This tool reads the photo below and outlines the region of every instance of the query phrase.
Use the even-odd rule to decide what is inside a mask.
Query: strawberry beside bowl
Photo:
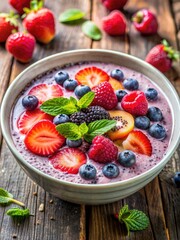
[[[180,107],[179,98],[174,88],[164,75],[147,63],[139,59],[129,55],[117,52],[105,50],[92,50],[77,50],[56,54],[41,60],[24,70],[14,81],[8,89],[3,99],[1,111],[1,126],[3,135],[12,153],[17,161],[29,177],[47,191],[61,199],[76,203],[85,204],[103,204],[117,201],[130,195],[142,188],[159,174],[178,146],[180,138]],[[11,132],[11,112],[18,97],[22,90],[37,76],[45,72],[58,66],[62,66],[66,64],[81,62],[83,58],[83,61],[92,62],[98,61],[99,62],[114,64],[128,68],[143,74],[153,81],[153,83],[161,89],[165,95],[169,104],[172,116],[172,131],[168,148],[162,159],[154,166],[148,170],[138,175],[125,180],[108,183],[92,184],[82,184],[70,182],[53,177],[39,170],[26,161],[21,153],[16,149]],[[43,121],[47,123],[47,119]]]

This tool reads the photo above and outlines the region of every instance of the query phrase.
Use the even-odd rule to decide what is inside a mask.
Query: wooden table
[[[0,145],[1,149],[0,172],[0,186],[6,189],[12,193],[14,197],[24,202],[34,216],[20,225],[13,223],[9,216],[4,214],[9,207],[4,208],[0,207],[0,240],[8,240],[14,238],[25,240],[55,240],[59,239],[68,240],[84,239],[95,240],[114,240],[119,239],[144,240],[180,240],[180,189],[176,189],[171,179],[175,171],[180,171],[180,147],[176,152],[159,176],[157,177],[143,189],[127,198],[112,204],[97,206],[88,206],[72,204],[61,200],[52,196],[30,180],[16,162],[3,139],[0,130]],[[126,36],[120,37],[111,37],[103,33],[103,37],[101,41],[92,41],[83,35],[81,30],[81,26],[71,26],[63,25],[58,22],[58,17],[60,13],[69,8],[78,8],[86,12],[86,19],[92,19],[99,27],[103,16],[107,15],[108,11],[103,7],[100,0],[54,0],[52,1],[46,1],[48,7],[55,12],[57,19],[56,23],[57,27],[57,32],[56,37],[50,44],[46,45],[37,44],[33,60],[28,64],[24,65],[14,60],[12,56],[5,51],[4,45],[0,44],[0,100],[1,100],[8,86],[19,73],[32,63],[49,55],[62,51],[83,48],[90,48],[111,49],[128,53],[138,57],[144,59],[148,51],[163,38],[167,39],[173,46],[180,50],[180,0],[130,0],[124,11],[129,21],[129,30]],[[124,204],[128,204],[130,208],[135,208],[143,211],[150,217],[150,227],[142,232],[131,233],[128,238],[124,229],[111,215],[118,211]],[[159,34],[154,36],[144,37],[135,31],[129,20],[134,12],[142,7],[149,8],[156,13],[159,23]],[[177,90],[180,94],[180,67],[177,62],[171,71],[166,74]],[[0,11],[3,12],[9,11],[10,7],[6,1],[0,1]],[[39,208],[40,204],[44,204],[44,211],[40,213]]]

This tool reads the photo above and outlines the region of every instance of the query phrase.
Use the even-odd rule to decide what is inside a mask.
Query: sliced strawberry
[[[26,144],[27,149],[35,154],[43,156],[47,156],[54,153],[55,152],[64,144],[65,140],[65,138],[61,135],[60,135],[56,129],[55,125],[50,121],[48,120],[41,120],[32,127],[27,134],[24,140],[25,146]]]
[[[130,133],[129,134],[127,138],[122,144],[124,149],[131,150],[138,153],[144,154],[150,156],[151,156],[152,152],[152,146],[150,141],[146,135],[142,132],[138,130],[135,130]]]
[[[26,134],[33,125],[41,120],[48,120],[52,121],[53,119],[53,117],[45,113],[39,109],[36,109],[32,111],[26,111],[21,114],[17,122],[17,126],[21,134]]]
[[[76,148],[71,148],[67,147],[67,148],[62,149],[57,153],[50,157],[49,160],[53,166],[55,168],[64,172],[70,173],[73,174],[77,174],[80,167],[82,165],[86,163],[86,155],[80,150]]]
[[[76,72],[75,78],[80,84],[87,85],[91,88],[98,85],[99,84],[103,82],[109,81],[109,77],[110,78],[106,72],[101,69],[94,66],[90,67],[88,67],[81,70],[77,73]]]
[[[47,100],[54,98],[56,98],[62,96],[63,94],[62,88],[59,85],[55,84],[49,84],[51,85],[45,84],[41,84],[34,86],[30,91],[28,94],[31,95],[35,95],[38,99],[40,104],[41,104]]]

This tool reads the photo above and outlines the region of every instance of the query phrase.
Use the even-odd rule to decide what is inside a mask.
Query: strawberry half
[[[109,81],[109,77],[110,78],[106,72],[101,69],[94,66],[90,67],[88,67],[81,70],[77,73],[76,72],[75,78],[80,84],[87,85],[91,88],[98,85],[99,84],[103,82]]]
[[[52,121],[53,119],[53,117],[43,112],[39,109],[35,109],[34,111],[26,111],[21,114],[17,122],[17,126],[21,134],[26,134],[33,125],[42,120],[48,120]]]
[[[35,95],[38,99],[40,104],[41,104],[47,100],[54,98],[56,98],[62,96],[63,94],[62,88],[58,85],[54,84],[49,85],[47,84],[40,84],[35,86],[29,91],[28,95]]]
[[[133,130],[128,136],[126,140],[122,143],[124,149],[131,150],[138,153],[143,154],[150,156],[151,156],[152,152],[152,146],[150,141],[146,135],[142,132],[138,130]]]
[[[80,150],[76,148],[65,148],[63,149],[62,149],[57,153],[49,158],[49,160],[53,166],[55,168],[64,172],[70,173],[73,174],[77,174],[79,170],[80,166],[86,163],[86,155]]]
[[[43,156],[47,156],[54,153],[55,152],[64,144],[65,140],[65,138],[61,135],[58,132],[54,124],[48,120],[42,120],[35,124],[29,131],[26,136],[24,140],[25,146],[26,144],[27,149],[35,154]]]

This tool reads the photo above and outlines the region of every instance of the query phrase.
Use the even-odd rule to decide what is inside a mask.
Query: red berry
[[[53,166],[55,168],[64,172],[70,173],[73,174],[77,174],[81,165],[85,164],[87,159],[85,153],[84,153],[80,150],[76,148],[64,148],[49,158],[49,160]]]
[[[12,12],[8,13],[10,14],[5,13],[1,13],[0,16],[0,42],[5,42],[9,36],[10,35],[15,31],[15,32],[18,31],[18,23],[17,21],[18,15],[14,15],[14,13]]]
[[[92,144],[88,152],[88,154],[89,158],[95,161],[100,163],[104,163],[111,162],[117,160],[118,149],[111,140],[103,136],[97,136],[93,139]]]
[[[114,10],[107,16],[103,18],[102,19],[102,27],[104,31],[108,34],[113,36],[124,35],[126,31],[126,21],[125,17],[120,11],[116,10]]]
[[[132,20],[135,27],[140,33],[148,35],[157,33],[158,27],[158,23],[155,15],[150,11],[146,9],[141,9],[143,10],[140,10],[136,13],[133,16]]]
[[[109,82],[105,82],[103,83],[102,83],[93,88],[93,89],[91,90],[95,92],[95,97],[91,105],[97,105],[102,107],[106,109],[106,110],[110,110],[116,107],[118,103],[118,100],[116,95],[110,83]]]
[[[132,114],[133,115],[137,116],[146,115],[146,114],[148,110],[148,102],[144,93],[145,92],[139,91],[132,91],[124,96],[121,102],[121,105],[124,110]]]
[[[122,9],[127,2],[127,0],[102,0],[103,5],[109,10],[111,11],[114,10],[118,9]]]
[[[32,127],[27,134],[24,140],[25,146],[26,144],[27,149],[35,154],[43,156],[47,156],[54,153],[55,152],[64,144],[65,140],[65,138],[61,135],[60,135],[56,129],[54,124],[51,121],[47,120],[41,120]]]
[[[24,9],[25,8],[29,8],[30,6],[30,4],[31,0],[9,0],[9,4],[15,9],[16,9],[19,14],[23,14],[24,12],[23,8]]]
[[[6,47],[7,51],[11,53],[14,57],[15,58],[21,62],[26,63],[30,61],[33,55],[33,53],[35,46],[35,39],[31,34],[27,33],[23,33],[17,32],[18,33],[11,34],[8,38],[6,42]]]

